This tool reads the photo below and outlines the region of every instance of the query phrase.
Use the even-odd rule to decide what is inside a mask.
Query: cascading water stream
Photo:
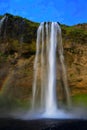
[[[52,23],[51,27],[50,42],[49,48],[48,61],[49,65],[48,70],[48,80],[47,89],[48,97],[45,98],[47,98],[46,101],[46,111],[48,112],[52,111],[50,112],[57,110],[57,105],[56,101],[57,103],[56,98],[56,87],[55,89],[56,85],[56,48],[57,40],[56,33],[57,35],[56,23]]]
[[[6,18],[6,14],[0,21],[0,33],[1,35],[1,30],[3,23]]]
[[[57,73],[58,71],[59,78],[61,81],[62,87],[64,91],[63,90],[65,97],[66,95],[66,100],[68,105],[70,104],[70,100],[68,88],[67,81],[66,71],[64,63],[63,48],[62,44],[61,31],[60,27],[57,22],[47,23],[47,22],[45,23],[41,23],[38,29],[37,34],[36,52],[35,60],[34,65],[34,73],[33,90],[32,108],[33,111],[36,111],[37,109],[48,114],[51,113],[55,113],[59,108],[59,103],[57,100],[56,87],[59,87],[59,84],[55,81],[57,81]],[[59,69],[57,71],[57,65],[59,65]],[[59,92],[58,95],[59,97]]]

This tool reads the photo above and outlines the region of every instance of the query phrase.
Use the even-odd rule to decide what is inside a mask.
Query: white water
[[[36,51],[36,53],[34,65],[34,73],[33,90],[32,108],[32,109],[34,112],[38,110],[38,111],[46,114],[52,114],[57,112],[58,110],[59,112],[59,103],[57,99],[57,95],[59,95],[59,93],[57,94],[56,89],[57,85],[58,87],[60,86],[56,83],[57,77],[57,71],[58,71],[59,76],[61,81],[62,81],[62,87],[64,91],[64,96],[65,94],[66,101],[68,105],[70,104],[70,100],[68,88],[67,81],[66,71],[64,63],[63,48],[62,44],[61,29],[59,25],[55,22],[51,22],[53,23],[41,23],[38,29],[37,34]],[[57,70],[57,66],[57,65],[59,66],[59,70]]]
[[[56,95],[56,90],[55,92],[56,88],[55,89],[56,85],[56,51],[57,39],[57,35],[56,37],[57,33],[57,28],[59,27],[55,24],[57,23],[52,23],[51,28],[50,41],[48,42],[50,42],[49,46],[48,61],[49,65],[48,70],[48,82],[46,86],[47,86],[46,102],[46,112],[49,113],[47,112],[52,112],[57,110],[57,106]]]
[[[1,35],[1,30],[3,23],[6,18],[6,14],[0,21],[0,33]]]

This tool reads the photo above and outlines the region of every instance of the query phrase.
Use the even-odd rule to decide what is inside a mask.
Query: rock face
[[[63,40],[64,49],[65,59],[67,71],[69,87],[70,87],[71,95],[73,95],[83,93],[87,93],[87,70],[86,72],[87,66],[87,60],[86,55],[87,57],[87,44],[86,46],[87,42],[87,24],[79,24],[71,27],[67,26],[65,28],[63,24],[62,26],[62,30]]]
[[[18,52],[19,54],[19,51],[21,55],[25,55],[29,53],[30,54],[35,53],[35,48],[36,34],[38,26],[38,23],[35,23],[26,19],[24,19],[18,16],[14,16],[9,14],[6,14],[1,18],[5,17],[5,18],[2,24],[0,31],[0,52],[6,54],[15,54],[13,53]]]
[[[74,49],[70,48],[68,48],[66,49],[65,47],[65,59],[67,67],[67,72],[69,85],[71,92],[72,95],[82,93],[87,93],[87,70],[86,72],[87,66],[87,57],[86,59],[87,55],[87,46],[85,45],[83,45],[77,44]]]
[[[9,15],[11,14],[6,14],[7,18],[7,20],[5,20],[1,29],[0,38],[0,89],[1,94],[5,97],[11,98],[22,99],[22,100],[31,98],[32,91],[33,73],[33,64],[35,55],[36,45],[36,34],[39,23],[34,23],[32,22],[17,16]],[[87,45],[87,33],[86,28],[87,30],[87,24],[80,24],[71,27],[63,25],[60,25],[62,29],[63,42],[65,59],[68,81],[71,94],[72,95],[74,95],[78,93],[87,93]]]

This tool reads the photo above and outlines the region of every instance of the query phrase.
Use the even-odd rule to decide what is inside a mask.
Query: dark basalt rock
[[[87,130],[87,120],[80,120],[82,119],[78,120],[70,119],[71,120],[67,119],[68,120],[64,119],[60,120],[61,119],[46,119],[30,120],[22,120],[7,118],[1,118],[0,121],[0,130]]]

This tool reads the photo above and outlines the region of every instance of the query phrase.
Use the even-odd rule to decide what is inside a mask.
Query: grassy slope
[[[72,100],[74,104],[78,105],[82,105],[87,106],[87,94],[79,94],[72,96]]]
[[[87,43],[87,29],[86,28],[87,28],[87,24],[79,24],[79,25],[75,25],[75,26],[66,26],[66,25],[61,25],[61,28],[62,28],[62,35],[63,35],[63,38],[65,43],[67,40],[68,42],[74,42],[74,43],[78,43],[78,44],[86,44]],[[80,26],[81,25],[81,26]]]
[[[6,14],[8,18],[6,23],[6,21],[5,20],[3,27],[3,28],[1,32],[2,32],[0,39],[0,43],[6,42],[4,43],[9,43],[4,52],[9,54],[9,53],[20,52],[24,55],[28,54],[27,53],[31,55],[34,54],[35,54],[36,48],[35,41],[36,43],[36,37],[37,29],[39,25],[39,23],[35,23],[24,18],[18,16],[14,16],[9,14]],[[66,43],[68,44],[72,42],[72,43],[79,44],[86,44],[87,42],[87,24],[80,24],[73,26],[68,26],[60,24],[62,31],[63,40],[63,44]],[[3,30],[6,30],[5,33]]]

